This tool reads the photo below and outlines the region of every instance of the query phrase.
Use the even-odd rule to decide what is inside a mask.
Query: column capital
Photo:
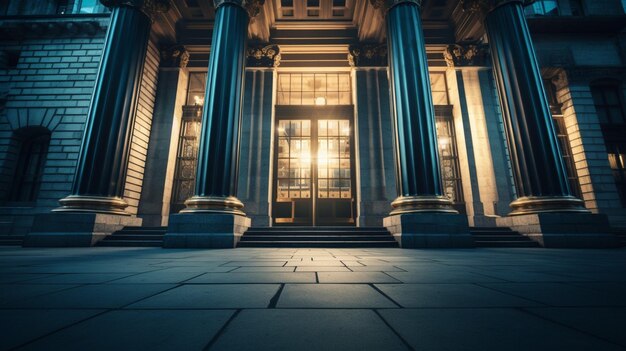
[[[370,2],[374,8],[378,9],[382,9],[385,12],[389,11],[392,8],[397,5],[404,3],[412,3],[418,5],[421,9],[423,1],[424,0],[370,0]]]
[[[109,8],[118,7],[129,7],[137,9],[144,13],[153,20],[156,14],[166,12],[170,9],[171,5],[169,0],[99,0],[103,5]]]
[[[186,68],[189,61],[190,55],[186,48],[182,45],[175,45],[161,51],[161,58],[160,65],[161,67],[180,68]]]
[[[388,65],[388,50],[386,44],[355,44],[349,46],[348,60],[351,67],[383,67]]]
[[[444,58],[447,64],[447,66],[452,68],[457,67],[477,66],[478,67],[486,66],[488,61],[488,46],[480,43],[474,44],[461,43],[449,45],[444,51]]]
[[[511,3],[520,3],[523,7],[531,4],[536,0],[461,0],[461,4],[464,11],[477,12],[485,14],[498,7]]]
[[[213,0],[215,9],[225,4],[232,4],[240,7],[244,9],[248,12],[249,17],[252,18],[256,17],[259,13],[265,2],[265,0]]]
[[[258,44],[256,45],[249,45],[247,51],[247,60],[246,67],[279,67],[281,58],[280,50],[280,46],[273,44]]]

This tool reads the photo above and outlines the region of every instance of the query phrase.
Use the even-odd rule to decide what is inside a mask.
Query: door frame
[[[314,168],[312,162],[311,177],[311,224],[306,224],[314,227],[327,225],[338,226],[344,225],[349,226],[355,226],[357,222],[357,210],[358,196],[356,178],[357,169],[356,150],[356,137],[354,107],[353,105],[333,105],[329,106],[307,105],[275,105],[275,116],[272,127],[275,130],[281,120],[310,120],[312,129],[311,138],[311,153],[317,159],[317,150],[318,136],[316,132],[313,136],[313,130],[317,131],[317,124],[318,120],[348,120],[350,127],[350,156],[351,172],[350,176],[351,186],[351,208],[352,216],[350,220],[344,223],[340,222],[329,224],[323,224],[317,223],[316,209],[317,205],[317,199],[318,179],[317,175],[318,169],[316,161]],[[272,133],[274,140],[272,141],[274,151],[271,157],[272,175],[270,180],[272,191],[271,206],[272,210],[271,215],[271,225],[276,226],[297,225],[297,223],[278,223],[274,215],[274,211],[278,189],[277,181],[278,153],[278,134]]]

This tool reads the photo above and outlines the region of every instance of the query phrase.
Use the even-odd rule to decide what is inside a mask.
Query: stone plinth
[[[388,229],[402,248],[418,248],[473,247],[474,243],[469,231],[467,216],[459,214],[437,213],[417,213],[413,214],[403,214],[386,217],[383,222],[385,227]]]
[[[168,231],[164,238],[164,242],[163,246],[166,248],[234,248],[245,231],[251,226],[251,222],[250,218],[243,216],[230,214],[194,213],[186,214],[174,214],[169,217],[169,224]]]
[[[539,213],[537,214],[531,214],[502,217],[497,219],[498,226],[506,226],[524,235],[537,242],[543,247],[560,248],[606,248],[619,246],[619,241],[617,237],[610,233],[607,215],[586,213]]]
[[[112,233],[121,229],[126,226],[141,226],[142,222],[142,218],[121,215],[93,213],[71,213],[57,213],[41,214],[36,216],[33,225],[31,232],[25,237],[23,246],[34,247],[81,247],[92,246],[96,243]]]

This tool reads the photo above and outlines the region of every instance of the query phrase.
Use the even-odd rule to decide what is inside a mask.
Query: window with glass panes
[[[626,207],[626,141],[621,143],[614,143],[607,145],[607,148],[610,166],[611,167],[615,182],[621,199],[622,207]]]
[[[351,95],[350,73],[280,73],[278,77],[276,105],[348,105],[352,104]]]

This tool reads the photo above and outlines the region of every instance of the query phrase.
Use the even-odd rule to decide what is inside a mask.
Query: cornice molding
[[[510,3],[520,3],[523,7],[531,4],[536,0],[461,0],[461,5],[464,11],[480,13],[484,15],[498,7],[503,6]]]
[[[388,66],[388,52],[387,45],[383,44],[357,44],[349,46],[348,60],[351,67],[384,67]]]
[[[250,18],[253,18],[259,15],[264,4],[266,0],[213,0],[215,9],[225,4],[232,4],[241,7],[247,11]]]
[[[385,13],[395,6],[396,6],[403,3],[410,3],[418,5],[421,9],[423,2],[423,0],[370,0],[370,2],[374,8],[378,9],[382,9],[384,13]]]
[[[180,45],[175,45],[161,51],[161,58],[160,65],[161,67],[180,68],[186,68],[189,62],[190,54],[184,46]]]
[[[267,44],[259,44],[255,45],[249,45],[247,52],[247,60],[246,67],[277,67],[280,65],[281,55],[279,46],[274,44],[269,45]]]
[[[149,17],[153,21],[155,20],[155,16],[160,13],[164,13],[168,11],[171,7],[170,0],[99,0],[103,5],[109,8],[120,7],[128,7],[137,9],[141,11]]]
[[[462,43],[450,45],[443,51],[444,58],[448,67],[467,67],[471,66],[478,67],[483,67],[488,65],[488,46],[484,44],[467,44]]]

